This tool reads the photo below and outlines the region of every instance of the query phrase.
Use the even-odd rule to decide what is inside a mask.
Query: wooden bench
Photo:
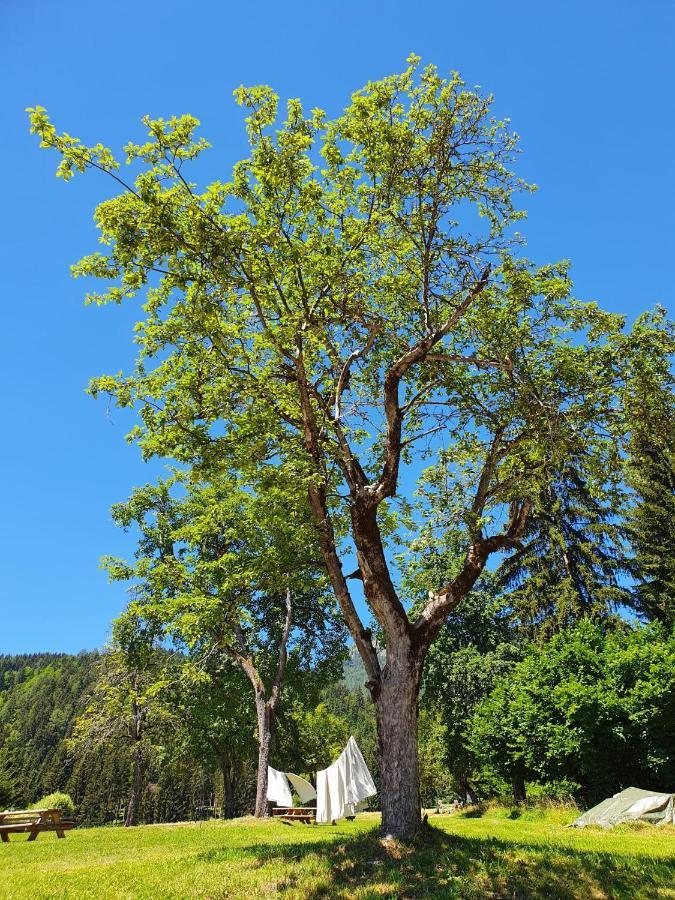
[[[298,821],[307,824],[314,822],[316,818],[316,807],[274,807],[272,811],[272,816],[280,818],[286,822],[293,822]]]
[[[60,810],[56,809],[35,809],[31,810],[0,811],[0,835],[2,842],[9,843],[9,835],[13,833],[29,833],[28,841],[34,841],[41,831],[55,831],[58,838],[65,838],[65,831],[74,827],[74,822],[62,818]]]

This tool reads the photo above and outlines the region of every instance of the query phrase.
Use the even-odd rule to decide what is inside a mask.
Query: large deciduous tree
[[[528,187],[511,173],[517,141],[508,124],[491,116],[491,99],[467,87],[456,73],[447,80],[412,56],[405,72],[366,85],[333,121],[317,108],[306,116],[299,100],[289,100],[285,120],[278,123],[278,98],[270,87],[239,88],[235,99],[246,109],[250,156],[235,165],[231,178],[198,190],[187,167],[207,146],[192,117],[145,121],[149,140],[124,148],[133,173],[126,181],[111,150],[58,133],[42,107],[31,110],[31,125],[43,145],[60,152],[59,176],[93,168],[108,173],[121,190],[95,211],[105,250],[82,259],[74,274],[109,279],[107,291],[89,296],[93,302],[121,302],[136,294],[145,295],[144,317],[137,327],[139,362],[134,373],[98,378],[91,387],[141,411],[135,436],[146,456],[164,455],[205,468],[225,463],[245,479],[248,467],[283,466],[293,474],[292,491],[308,497],[326,571],[367,672],[378,725],[383,830],[402,838],[414,834],[421,823],[416,731],[418,688],[427,651],[449,614],[470,590],[490,556],[516,548],[543,485],[566,458],[584,452],[590,472],[616,468],[612,406],[621,360],[621,319],[572,299],[566,265],[533,266],[512,256],[515,193]],[[397,591],[387,548],[399,497],[412,494],[417,479],[424,504],[411,521],[430,519],[462,529],[462,564],[439,586],[431,586],[426,605],[411,618]],[[367,604],[381,631],[387,662],[381,664],[368,627],[359,614],[341,559],[345,549],[355,552]]]
[[[505,777],[560,782],[576,785],[585,801],[593,803],[625,786],[638,783],[654,789],[672,782],[675,766],[672,727],[675,698],[675,636],[659,625],[620,628],[603,632],[602,625],[585,620],[558,634],[543,646],[531,645],[522,661],[504,677],[498,679],[491,694],[478,705],[466,733],[469,750]]]
[[[171,713],[159,702],[160,685],[158,660],[149,646],[135,642],[131,646],[115,641],[114,645],[100,657],[97,679],[91,689],[86,708],[76,721],[69,742],[70,749],[76,753],[86,753],[95,747],[105,747],[116,743],[125,745],[129,750],[131,767],[130,792],[124,815],[124,823],[127,827],[139,824],[150,745],[149,737],[162,721],[166,722]]]
[[[335,602],[322,569],[305,497],[297,504],[280,487],[281,468],[263,489],[241,488],[229,477],[219,477],[207,485],[184,475],[136,490],[128,502],[113,507],[114,518],[125,528],[134,526],[140,534],[134,563],[109,558],[106,563],[113,579],[131,581],[132,600],[117,625],[154,641],[170,639],[190,654],[193,666],[208,671],[220,654],[230,658],[247,677],[254,692],[259,749],[255,815],[268,816],[268,770],[276,745],[277,718],[286,677],[315,676],[323,669],[334,675],[342,658],[344,630],[336,616]]]

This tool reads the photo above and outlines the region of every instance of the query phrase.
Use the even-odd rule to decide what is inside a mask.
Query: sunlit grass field
[[[384,843],[378,838],[376,814],[362,814],[356,821],[330,826],[285,825],[277,821],[260,822],[250,818],[222,822],[119,828],[76,829],[64,841],[45,833],[30,845],[23,836],[13,836],[11,844],[0,844],[0,897],[5,898],[205,898],[252,898],[282,896],[289,898],[409,898],[675,898],[675,828],[636,827],[606,831],[569,829],[564,826],[575,816],[568,810],[524,810],[520,815],[494,807],[483,812],[430,817],[431,826],[413,848]]]

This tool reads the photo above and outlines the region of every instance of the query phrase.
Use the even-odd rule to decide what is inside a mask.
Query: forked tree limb
[[[413,629],[418,645],[425,650],[433,641],[448,615],[466,596],[472,588],[481,574],[490,555],[501,550],[518,547],[526,525],[531,506],[530,499],[512,502],[509,523],[504,532],[485,538],[477,538],[467,552],[462,569],[456,577],[437,592],[429,592],[429,600],[413,625]]]
[[[303,435],[305,447],[320,477],[308,485],[308,497],[312,513],[317,529],[320,546],[328,574],[346,624],[356,644],[365,666],[371,693],[378,691],[380,675],[380,664],[371,639],[358,614],[343,572],[327,500],[325,469],[318,427],[313,407],[304,364],[302,342],[299,338],[295,362],[300,405],[303,423]]]
[[[218,644],[226,654],[242,669],[249,679],[258,698],[262,698],[271,709],[275,710],[281,693],[288,655],[288,642],[293,622],[293,609],[290,589],[286,590],[286,612],[282,634],[279,647],[277,667],[268,697],[264,682],[247,647],[245,636],[240,623],[235,623],[233,628],[239,649],[224,639],[219,640]]]
[[[421,340],[400,357],[389,369],[384,378],[384,411],[387,424],[386,433],[385,459],[381,474],[377,481],[367,486],[363,492],[368,502],[376,506],[384,499],[394,495],[397,486],[402,442],[402,427],[404,415],[399,403],[399,389],[402,378],[416,364],[424,360],[432,349],[443,339],[460,320],[487,285],[491,269],[489,263],[483,271],[478,281],[465,298],[439,328]]]
[[[287,645],[291,630],[293,621],[293,609],[290,588],[286,589],[286,613],[283,631],[279,647],[278,662],[270,693],[269,703],[272,709],[276,709],[277,704],[281,693],[288,655],[287,650]]]
[[[238,651],[228,642],[221,640],[218,644],[226,654],[244,671],[252,685],[256,696],[265,696],[265,686],[256,668],[252,658],[244,655]]]

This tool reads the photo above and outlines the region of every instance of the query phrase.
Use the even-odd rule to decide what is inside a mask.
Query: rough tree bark
[[[526,793],[526,787],[524,778],[522,774],[518,772],[512,774],[511,781],[514,801],[517,805],[523,803],[527,800]]]
[[[235,633],[238,643],[238,649],[223,641],[222,648],[243,670],[251,682],[255,695],[257,717],[259,750],[255,810],[255,817],[269,817],[269,804],[267,800],[268,768],[274,751],[276,736],[276,721],[278,706],[283,686],[287,660],[287,646],[293,622],[293,611],[290,589],[286,590],[286,615],[278,652],[277,668],[268,694],[267,689],[257,669],[252,655],[249,650],[241,627],[235,626]]]
[[[468,776],[465,774],[461,776],[460,775],[459,784],[463,794],[464,800],[473,805],[478,804],[479,798],[469,780]]]
[[[235,788],[236,786],[235,763],[230,753],[225,752],[221,756],[221,769],[223,777],[223,797],[222,818],[227,819],[234,818],[235,810]]]
[[[133,743],[133,773],[130,797],[125,816],[125,827],[130,827],[138,824],[143,785],[143,758],[141,741],[143,736],[143,715],[137,703],[133,700],[132,707],[132,715],[129,730],[129,735]]]
[[[257,782],[255,812],[255,817],[265,817],[269,815],[269,804],[267,800],[268,776],[268,768],[270,764],[276,741],[276,719],[275,710],[271,708],[263,692],[256,692],[256,703],[259,743]]]
[[[394,645],[387,655],[387,661],[381,674],[379,691],[375,702],[378,742],[378,752],[381,784],[380,788],[383,834],[392,836],[413,835],[420,825],[420,799],[417,731],[419,682],[421,667],[410,655],[410,650],[404,646]]]

